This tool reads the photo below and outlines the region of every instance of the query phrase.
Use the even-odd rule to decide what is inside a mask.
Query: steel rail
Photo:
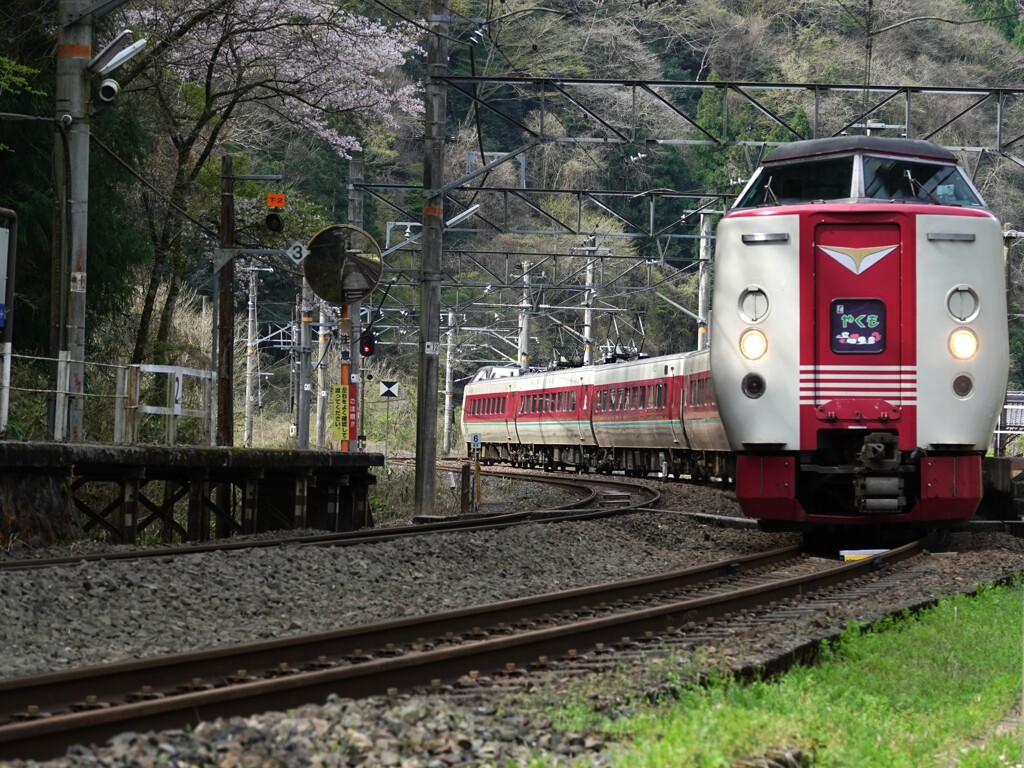
[[[191,689],[175,695],[154,688],[138,697],[149,699],[120,706],[107,706],[95,692],[94,709],[0,725],[0,754],[30,758],[51,757],[72,744],[93,741],[126,730],[174,728],[206,719],[282,709],[324,699],[330,694],[358,697],[452,680],[472,670],[493,669],[617,641],[625,636],[664,632],[691,622],[796,596],[861,577],[878,568],[919,554],[920,541],[866,559],[838,565],[825,571],[708,596],[679,600],[652,607],[490,638],[476,627],[584,606],[625,598],[626,585],[638,595],[666,590],[659,576],[612,585],[612,596],[599,594],[607,585],[517,601],[288,640],[279,640],[247,647],[256,654],[240,658],[234,648],[0,682],[0,701],[8,714],[16,701],[19,708],[34,700],[67,698],[59,689],[84,691],[83,682],[137,690],[169,663],[172,678],[195,677]],[[676,579],[698,579],[753,567],[758,556],[734,559],[672,574]],[[388,642],[408,643],[412,637],[442,637],[439,645],[428,650],[401,652],[388,649]],[[234,667],[274,666],[279,676],[254,680]],[[468,631],[474,636],[487,638],[458,645],[444,640],[450,634]],[[384,658],[352,659],[362,648],[384,648]],[[779,561],[796,556],[798,546],[764,554]],[[297,670],[291,659],[315,657],[311,671]],[[226,684],[219,688],[206,680],[226,670]],[[113,671],[124,676],[116,686],[102,680]],[[192,674],[192,670],[216,668],[221,671]],[[341,664],[333,665],[327,659],[341,656]],[[187,667],[186,658],[201,666]]]
[[[450,531],[465,532],[498,528],[529,522],[554,522],[595,519],[633,509],[650,507],[657,503],[661,493],[641,486],[634,486],[649,493],[649,498],[615,509],[600,506],[597,490],[573,479],[532,477],[491,470],[489,474],[516,480],[562,486],[577,491],[583,486],[588,491],[582,498],[545,509],[484,516],[434,520],[413,525],[334,533],[287,537],[253,541],[227,541],[205,544],[163,547],[50,558],[0,560],[0,570],[25,570],[103,561],[130,561],[158,557],[173,557],[213,552],[288,546],[348,546],[390,541],[423,534]],[[606,481],[587,480],[587,485],[599,484]]]

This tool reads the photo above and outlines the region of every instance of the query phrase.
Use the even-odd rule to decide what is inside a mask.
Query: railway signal
[[[376,341],[375,334],[369,330],[365,330],[361,335],[359,345],[360,356],[368,357],[374,354]]]
[[[284,222],[282,217],[279,212],[286,207],[286,195],[279,193],[268,193],[266,197],[268,212],[265,218],[265,225],[268,230],[275,233],[280,233],[284,227]]]

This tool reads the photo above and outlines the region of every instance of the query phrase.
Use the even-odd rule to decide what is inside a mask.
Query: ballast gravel
[[[301,548],[293,545],[127,562],[104,562],[0,573],[0,647],[4,648],[0,676],[6,678],[305,633],[456,608],[680,568],[791,543],[794,536],[714,527],[668,511],[639,513],[597,521],[537,524],[487,532],[448,533],[345,548]],[[355,701],[339,698],[291,711],[209,722],[188,731],[122,735],[102,747],[76,746],[65,757],[45,763],[11,760],[9,766],[419,766],[522,765],[538,754],[565,766],[585,757],[589,765],[608,764],[608,746],[592,735],[563,733],[552,727],[539,709],[486,700],[458,701],[439,696],[399,696]],[[852,604],[825,622],[841,629],[849,619],[868,621],[891,605],[915,605],[930,598],[962,591],[1024,571],[1024,541],[1002,534],[954,536],[952,554],[933,558],[914,582],[863,605]],[[806,626],[795,625],[763,641],[748,637],[733,649],[723,642],[719,650],[734,663],[763,658],[828,630],[818,616]],[[720,512],[731,507],[727,495],[685,488],[663,506]],[[68,554],[67,548],[28,553],[8,552],[4,556]],[[81,544],[78,552],[100,546]]]

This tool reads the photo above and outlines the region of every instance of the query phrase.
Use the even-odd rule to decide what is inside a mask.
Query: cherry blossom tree
[[[141,190],[137,200],[149,224],[155,253],[132,360],[140,363],[145,353],[159,288],[166,283],[167,293],[157,337],[158,353],[170,335],[170,323],[189,260],[182,243],[185,220],[180,209],[192,198],[200,172],[226,142],[236,151],[256,151],[266,146],[284,130],[307,132],[326,142],[343,158],[361,148],[361,138],[374,130],[392,130],[423,111],[419,90],[401,70],[420,51],[414,26],[402,24],[389,25],[342,9],[329,0],[157,0],[147,6],[135,1],[122,7],[119,20],[150,43],[128,72],[119,73],[124,104],[143,120],[153,137],[150,175],[163,179],[163,196]]]

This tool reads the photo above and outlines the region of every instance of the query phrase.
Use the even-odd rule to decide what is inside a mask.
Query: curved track
[[[657,490],[622,481],[589,478],[553,477],[497,470],[485,470],[486,474],[524,482],[533,482],[562,487],[580,496],[565,504],[541,510],[531,510],[495,515],[481,515],[423,521],[418,524],[347,532],[240,541],[224,540],[203,544],[136,549],[51,558],[29,558],[0,560],[0,570],[22,570],[75,564],[85,562],[137,560],[159,557],[171,557],[212,552],[285,546],[352,546],[444,531],[469,531],[499,528],[531,522],[553,522],[594,519],[655,506],[661,496]]]

